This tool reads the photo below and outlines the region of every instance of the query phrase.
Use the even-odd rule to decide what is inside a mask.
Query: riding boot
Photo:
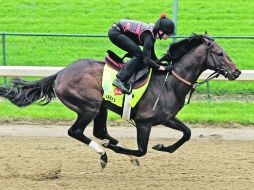
[[[113,83],[113,85],[121,89],[123,93],[131,93],[128,91],[130,90],[125,87],[125,84],[127,81],[132,75],[139,66],[139,62],[141,61],[141,58],[137,57],[133,57],[131,60],[127,61],[123,67],[121,69],[116,76],[118,76],[117,77]]]

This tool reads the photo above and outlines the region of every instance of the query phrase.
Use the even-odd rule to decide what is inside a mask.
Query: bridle
[[[212,75],[219,74],[220,70],[220,69],[217,65],[213,57],[211,55],[215,68],[216,68],[214,73],[213,73],[203,82],[198,82],[192,83],[186,80],[180,76],[174,71],[172,69],[172,72],[173,76],[174,76],[179,80],[187,85],[191,86],[192,88],[196,86],[198,84],[202,83],[202,84],[208,81],[209,80],[211,80],[216,77]],[[211,47],[213,47],[216,43],[215,41],[213,42],[212,43],[208,45],[209,44],[205,43],[206,47],[206,57],[204,62],[204,66],[205,64],[208,69],[208,59]]]
[[[192,83],[186,80],[180,76],[173,70],[171,72],[174,77],[185,84],[191,87],[188,100],[186,104],[189,104],[192,96],[194,92],[197,88],[198,87],[211,80],[218,77],[221,74],[226,74],[227,72],[223,69],[217,66],[216,62],[211,54],[212,61],[213,59],[214,68],[216,68],[214,72],[207,77],[204,81]],[[204,39],[204,43],[206,46],[206,57],[204,63],[208,69],[208,61],[209,55],[211,48],[217,43],[214,41],[210,44],[208,44]],[[166,76],[163,85],[157,98],[154,104],[153,109],[154,111],[160,98],[160,96],[165,85],[170,71],[166,74]],[[160,60],[164,61],[166,57],[168,58],[170,57],[169,52]],[[209,37],[203,36],[205,38],[209,40],[210,41]],[[171,63],[169,64],[172,64],[172,60]]]
[[[215,69],[211,69],[214,70],[216,73],[221,74],[225,76],[227,75],[227,71],[225,69],[221,68],[218,66],[217,65],[215,60],[214,59],[213,55],[212,55],[210,50],[216,43],[214,40],[209,46],[206,42],[207,47],[206,45],[206,51],[207,49],[206,53],[206,57],[204,65],[206,65],[206,69],[207,67],[209,70],[208,61],[209,54],[210,52],[210,56],[213,62],[214,66]]]
[[[215,68],[216,68],[214,72],[207,77],[204,81],[200,82],[198,82],[192,83],[186,80],[180,76],[173,70],[172,71],[173,76],[185,84],[191,87],[187,104],[189,104],[191,99],[192,95],[196,89],[196,88],[213,79],[218,77],[221,74],[225,75],[226,74],[227,74],[226,70],[223,69],[217,66],[216,61],[215,61],[213,56],[211,55],[210,55],[213,61],[214,67]],[[204,62],[204,66],[205,64],[208,69],[208,63],[209,53],[211,53],[211,48],[217,43],[214,41],[210,44],[209,44],[205,42],[206,48],[206,57]]]

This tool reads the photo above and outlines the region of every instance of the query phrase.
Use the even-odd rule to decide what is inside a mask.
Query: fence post
[[[211,100],[210,87],[209,81],[206,81],[207,86],[206,91],[208,99]]]
[[[175,32],[177,35],[177,22],[178,8],[178,0],[174,0],[173,16],[173,20],[175,24]],[[176,40],[176,38],[173,38],[173,42],[177,41]]]
[[[5,43],[6,34],[4,33],[2,33],[2,65],[5,66],[6,64],[6,41]],[[8,78],[4,77],[4,84],[6,87],[7,83],[7,79]]]

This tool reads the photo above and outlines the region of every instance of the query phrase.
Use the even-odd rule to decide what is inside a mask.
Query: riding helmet
[[[164,34],[171,35],[175,35],[175,25],[173,21],[171,19],[167,18],[165,13],[163,13],[160,15],[160,19],[157,20],[154,27],[155,32],[159,34],[160,39],[161,39],[161,38]],[[163,32],[163,33],[161,36],[159,33],[159,30],[162,30]]]

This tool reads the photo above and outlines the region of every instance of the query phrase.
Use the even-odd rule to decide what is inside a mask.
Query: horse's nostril
[[[238,76],[242,73],[241,72],[240,70],[236,70],[232,73],[236,76]]]

